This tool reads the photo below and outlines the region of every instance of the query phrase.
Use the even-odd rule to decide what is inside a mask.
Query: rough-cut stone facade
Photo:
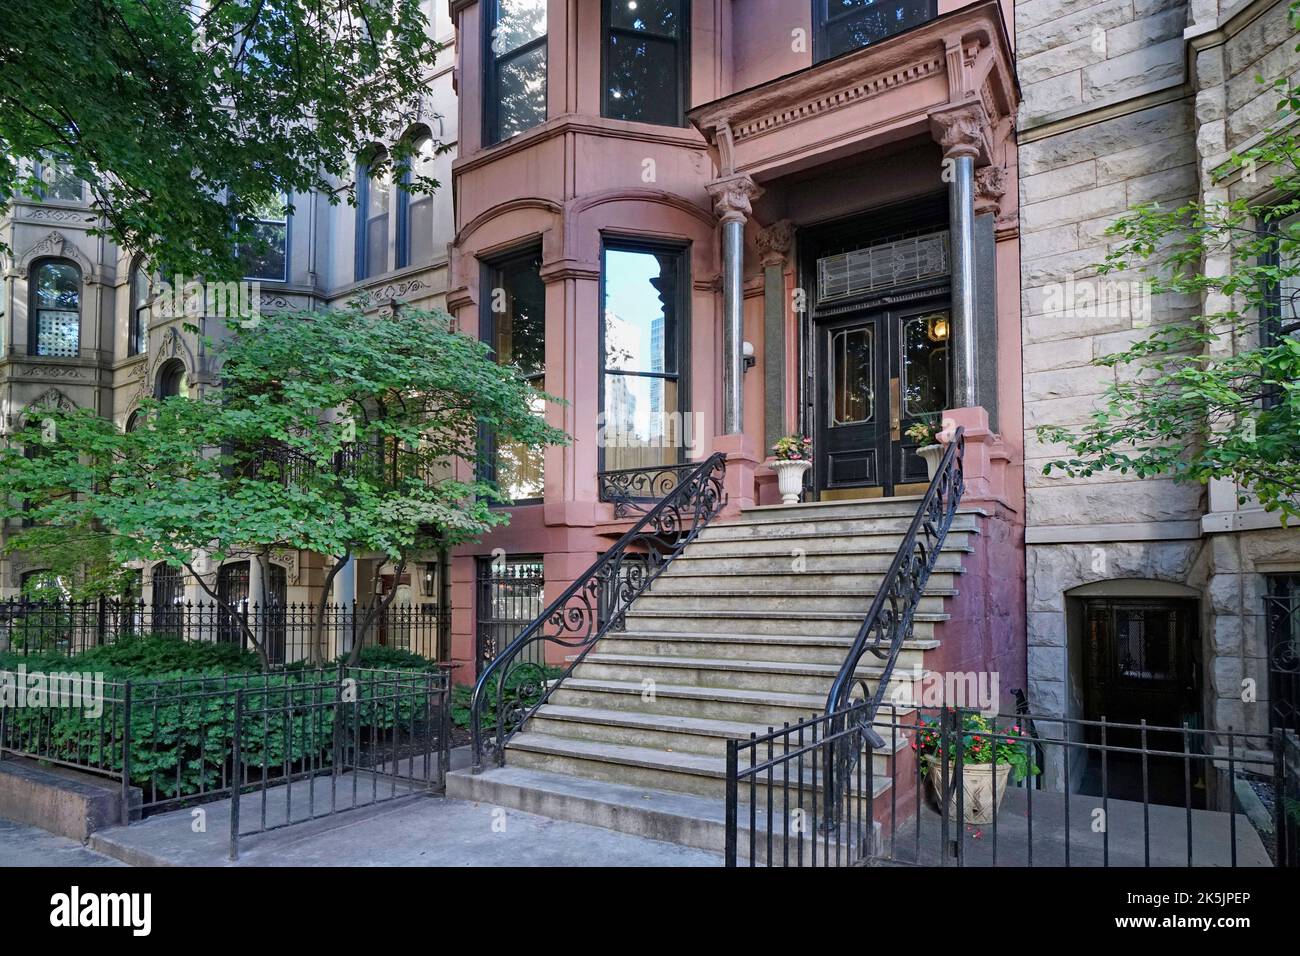
[[[1150,0],[1025,0],[1016,4],[1017,56],[1024,96],[1019,122],[1027,508],[1028,654],[1030,697],[1037,712],[1083,717],[1078,657],[1085,635],[1072,609],[1071,590],[1118,597],[1193,598],[1199,603],[1201,718],[1207,727],[1268,730],[1266,640],[1263,615],[1266,574],[1300,569],[1300,536],[1257,508],[1237,504],[1236,488],[1190,486],[1107,473],[1086,480],[1044,475],[1042,466],[1064,450],[1037,441],[1035,427],[1046,424],[1077,425],[1086,419],[1115,372],[1089,363],[1149,334],[1151,326],[1217,307],[1194,299],[1154,298],[1149,308],[1064,312],[1058,283],[1095,281],[1107,248],[1106,227],[1123,211],[1144,200],[1172,206],[1186,200],[1241,195],[1261,200],[1263,184],[1219,182],[1212,175],[1232,150],[1249,146],[1276,118],[1276,94],[1254,78],[1293,75],[1300,65],[1285,3]],[[1258,703],[1242,702],[1245,679],[1256,681]]]

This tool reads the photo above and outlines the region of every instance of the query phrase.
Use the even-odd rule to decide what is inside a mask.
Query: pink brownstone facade
[[[537,462],[504,461],[498,479],[519,489],[510,524],[451,557],[452,650],[461,683],[473,678],[484,609],[478,581],[487,565],[525,559],[541,569],[548,601],[579,576],[631,523],[602,498],[602,474],[623,467],[663,467],[726,453],[728,513],[780,501],[767,449],[781,434],[810,434],[818,451],[803,499],[812,502],[920,494],[927,478],[907,425],[955,421],[967,427],[968,502],[986,511],[981,584],[959,598],[965,660],[1007,664],[1004,686],[1023,686],[1023,440],[1015,118],[1018,100],[1007,2],[901,4],[910,26],[862,45],[819,4],[769,0],[705,0],[633,3],[617,0],[453,0],[460,149],[453,168],[455,220],[447,304],[460,329],[477,330],[556,398],[543,413],[572,438]],[[629,432],[649,441],[631,449],[612,440]],[[644,60],[650,62],[639,90],[627,79]]]

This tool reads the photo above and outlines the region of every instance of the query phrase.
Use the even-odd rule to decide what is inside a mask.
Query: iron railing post
[[[129,825],[130,821],[131,738],[132,682],[128,679],[123,685],[123,721],[121,799],[121,821],[123,826]]]
[[[737,812],[738,790],[738,750],[739,742],[735,739],[727,739],[726,766],[725,840],[725,866],[733,868],[737,866]],[[753,839],[752,832],[749,839]]]
[[[244,691],[241,687],[235,691],[234,713],[232,732],[232,771],[229,846],[229,858],[232,862],[238,860],[239,850],[240,810],[242,792],[241,779],[241,768],[242,760],[241,745],[244,702]]]

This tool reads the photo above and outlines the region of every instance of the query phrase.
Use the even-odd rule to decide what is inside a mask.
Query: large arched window
[[[42,356],[75,357],[79,355],[81,271],[76,264],[65,260],[50,259],[38,261],[30,271],[31,299],[29,333],[29,354]]]
[[[358,162],[357,175],[357,221],[355,277],[358,281],[387,271],[388,225],[390,202],[390,178],[386,152],[376,151]]]
[[[434,198],[432,193],[412,193],[400,187],[397,193],[397,246],[396,269],[413,264],[426,264],[433,258]],[[409,161],[409,167],[403,173],[401,182],[404,187],[421,178],[433,178],[436,155],[433,137],[425,130],[414,141],[414,153]]]
[[[160,399],[188,395],[188,379],[186,367],[181,359],[169,359],[159,370],[156,383],[156,397]]]
[[[142,354],[147,350],[146,345],[150,312],[150,301],[152,293],[150,277],[144,262],[138,257],[132,265],[130,284],[130,322],[128,333],[127,354],[131,356]]]

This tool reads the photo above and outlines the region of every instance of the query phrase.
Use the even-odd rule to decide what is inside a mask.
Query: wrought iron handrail
[[[492,752],[498,765],[504,764],[505,742],[537,711],[606,633],[622,628],[628,607],[724,507],[725,455],[719,452],[697,466],[517,636],[485,669],[476,683],[471,702],[471,728],[474,772],[479,772],[485,752]],[[544,651],[546,643],[581,650],[561,676],[547,680]],[[484,739],[484,708],[491,701],[494,705],[495,735]],[[524,654],[536,646],[542,653]]]
[[[614,518],[622,519],[632,512],[646,513],[662,498],[671,492],[683,477],[698,467],[697,463],[688,463],[608,470],[599,474],[599,500],[614,504]]]
[[[896,553],[828,695],[825,712],[843,723],[855,685],[867,686],[854,675],[861,660],[869,652],[885,662],[874,689],[866,698],[867,707],[854,711],[854,719],[862,722],[862,735],[872,747],[881,747],[886,742],[872,729],[904,642],[912,635],[914,617],[964,491],[964,428],[959,427],[950,441],[923,498]],[[833,755],[828,753],[826,770],[828,789],[848,781],[861,754],[861,747],[837,746]]]

